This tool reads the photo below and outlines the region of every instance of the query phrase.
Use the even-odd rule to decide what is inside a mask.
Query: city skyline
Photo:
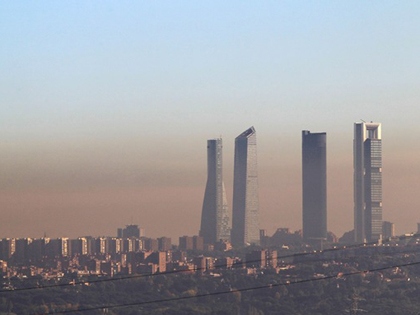
[[[362,166],[363,164],[363,169],[362,173],[365,174],[365,167],[368,165],[371,166],[376,163],[374,162],[370,165],[371,159],[371,148],[372,146],[370,140],[381,140],[381,124],[377,123],[367,123],[363,122],[361,123],[354,123],[354,128],[355,140],[357,138],[356,134],[361,130],[362,138],[362,144],[363,149],[361,153],[356,150],[356,141],[355,141],[354,150],[353,154],[356,162],[356,156],[359,154],[363,154]],[[208,164],[208,172],[211,172],[213,166],[219,165],[221,167],[220,163],[223,160],[218,158],[222,156],[217,156],[220,154],[222,145],[221,138],[219,139],[208,140],[208,149],[211,148],[208,152],[208,157],[207,155],[208,161],[213,159],[212,163],[215,165]],[[320,136],[323,138],[321,142],[326,146],[326,133],[311,133],[308,131],[302,131],[302,141],[307,135],[316,136]],[[235,140],[240,139],[247,139],[248,136],[255,136],[255,130],[253,126],[239,135]],[[369,241],[378,239],[380,234],[382,233],[382,220],[380,220],[380,224],[376,224],[376,235],[373,239],[372,237],[367,238],[366,236],[366,232],[364,232],[363,238],[369,240]],[[222,183],[223,191],[222,189],[223,195],[223,200],[224,198],[223,204],[224,210],[228,209],[229,207],[227,203],[226,192]],[[380,153],[380,159],[377,163],[381,163],[382,156],[381,155],[381,145],[379,145],[379,151],[377,152],[373,152],[374,156]],[[323,147],[319,153],[322,151],[323,158],[326,158],[326,147]],[[303,175],[304,171],[303,154],[302,150],[302,175]],[[301,227],[297,226],[297,230],[301,229],[304,230],[304,219]],[[363,215],[364,221],[368,216],[365,210]],[[363,175],[363,183],[369,181]],[[364,183],[362,186],[363,191],[367,190]],[[32,235],[23,235],[22,237],[33,237]],[[354,180],[355,190],[357,186],[356,183],[358,181]],[[302,198],[304,198],[304,187],[302,193]],[[356,207],[355,209],[355,224],[356,222]],[[79,235],[87,235],[90,233],[84,233]],[[370,227],[365,226],[364,231]],[[256,143],[253,138],[252,143]],[[321,159],[322,163],[326,161]],[[215,173],[217,179],[217,170]],[[354,178],[356,178],[356,174],[355,172]],[[380,215],[382,219],[382,211]],[[156,228],[157,225],[151,228]],[[362,129],[358,128],[360,125]],[[302,142],[302,149],[304,146]],[[257,150],[250,150],[255,152]],[[333,232],[335,230],[328,230]],[[376,148],[378,145],[374,145]],[[372,158],[373,161],[376,158]],[[207,189],[207,183],[206,185],[206,191]],[[160,235],[166,235],[165,233]],[[302,184],[303,182],[303,177],[302,178]],[[323,146],[321,144],[320,148]],[[100,235],[105,235],[104,233]],[[9,237],[8,235],[4,237]],[[35,236],[36,238],[40,236]],[[203,222],[200,223],[203,225]],[[369,191],[371,190],[369,187]],[[226,237],[223,239],[227,239]],[[225,218],[226,221],[226,215]],[[220,180],[220,175],[219,178]],[[204,207],[204,202],[203,205]],[[326,220],[326,215],[325,218]],[[266,227],[261,227],[264,228]],[[190,233],[193,234],[195,233]],[[63,236],[58,236],[61,237]]]
[[[3,47],[0,53],[0,139],[0,196],[1,206],[0,237],[103,235],[113,234],[116,227],[133,221],[144,227],[150,236],[196,234],[199,226],[206,180],[206,155],[202,141],[222,136],[224,140],[224,182],[230,208],[233,194],[234,140],[239,131],[253,125],[258,131],[258,176],[261,227],[271,236],[280,226],[296,230],[302,227],[301,134],[302,129],[326,131],[328,135],[327,226],[338,236],[354,228],[353,172],[353,123],[361,120],[382,122],[383,130],[383,220],[394,222],[397,235],[415,231],[420,220],[418,199],[420,169],[417,165],[420,149],[416,136],[420,131],[419,123],[420,37],[420,3],[411,1],[327,2],[266,1],[262,2],[221,1],[203,2],[105,2],[100,4],[76,0],[71,2],[34,2],[24,1],[4,3],[0,12],[0,25]]]

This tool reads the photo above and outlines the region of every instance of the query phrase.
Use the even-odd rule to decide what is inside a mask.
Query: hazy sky
[[[261,226],[271,234],[279,227],[301,228],[301,130],[327,131],[328,177],[328,229],[339,235],[353,228],[353,208],[352,153],[353,123],[361,120],[382,122],[383,148],[384,219],[396,223],[397,233],[415,231],[420,220],[420,144],[418,140],[420,111],[420,2],[415,1],[0,1],[0,237],[41,237],[45,232],[48,236],[115,235],[117,227],[132,223],[145,227],[147,236],[171,236],[176,243],[178,236],[198,234],[206,177],[206,140],[222,136],[224,143],[224,175],[230,206],[232,197],[233,157],[234,138],[251,125],[257,130]]]

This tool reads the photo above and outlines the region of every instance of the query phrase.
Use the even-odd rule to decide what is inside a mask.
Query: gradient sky
[[[230,206],[232,198],[234,138],[251,125],[257,130],[261,226],[271,234],[279,227],[301,228],[301,130],[327,131],[328,177],[328,228],[339,236],[353,228],[352,140],[354,123],[361,120],[382,122],[383,152],[384,219],[395,223],[398,234],[415,231],[420,220],[420,165],[419,119],[420,115],[420,1],[0,1],[0,237],[83,236],[115,235],[117,227],[132,223],[145,227],[147,236],[171,236],[176,243],[178,236],[198,234],[206,177],[206,140],[222,136],[224,143],[224,175]]]

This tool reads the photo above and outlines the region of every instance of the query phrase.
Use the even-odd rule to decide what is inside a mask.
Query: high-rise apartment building
[[[326,164],[326,133],[312,133],[304,129],[302,132],[302,208],[303,230],[303,238],[306,240],[322,240],[327,238],[327,187]]]
[[[3,238],[0,245],[0,256],[1,260],[6,260],[10,259],[14,255],[16,248],[16,239],[14,238]]]
[[[254,127],[251,127],[239,135],[235,140],[234,175],[233,200],[233,207],[231,241],[234,246],[241,246],[253,244],[259,244],[259,209],[258,188],[257,165],[257,157],[256,134]]]
[[[381,123],[368,122],[354,123],[354,228],[355,242],[374,241],[380,239],[382,234],[382,154]]]
[[[200,231],[199,235],[203,237],[206,244],[213,244],[221,240],[230,240],[230,222],[226,194],[224,185],[222,168],[223,164],[222,159],[222,139],[213,139],[207,141],[207,180],[203,204]]]
[[[395,224],[391,222],[387,221],[383,221],[383,225],[382,234],[384,239],[389,238],[395,237]]]
[[[118,228],[117,231],[117,237],[120,238],[137,238],[144,237],[145,235],[145,233],[144,228],[139,228],[139,226],[138,225],[130,224],[131,225],[126,225],[126,227],[124,228]]]
[[[161,251],[167,251],[171,249],[172,247],[171,238],[167,237],[161,237],[157,239],[158,241],[158,250]]]

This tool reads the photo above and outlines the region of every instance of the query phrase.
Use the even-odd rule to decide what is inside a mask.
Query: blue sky
[[[420,3],[413,1],[178,1],[68,1],[0,1],[0,129],[1,193],[5,201],[5,212],[17,217],[16,224],[0,225],[0,230],[20,236],[28,230],[22,219],[30,213],[40,213],[40,220],[29,229],[31,236],[41,236],[46,229],[54,236],[63,233],[81,235],[89,227],[67,217],[70,211],[100,219],[92,234],[111,234],[115,224],[124,225],[130,217],[157,237],[168,231],[174,237],[185,233],[170,224],[182,216],[192,218],[187,233],[197,233],[205,182],[205,140],[223,135],[225,147],[225,181],[231,186],[234,137],[253,124],[257,130],[258,137],[262,226],[270,230],[284,226],[300,229],[300,133],[302,129],[328,132],[329,196],[329,229],[339,234],[352,228],[352,123],[361,119],[382,122],[384,142],[384,218],[395,222],[400,233],[415,228],[412,222],[420,221],[414,211],[419,206],[413,197],[418,189],[417,179],[420,172],[416,164],[420,147],[417,143],[419,108]],[[166,214],[168,222],[157,226],[153,219],[156,214]],[[73,223],[50,228],[61,216]],[[84,202],[72,203],[71,194],[84,194]],[[97,200],[117,194],[104,205]],[[399,206],[407,211],[405,216],[398,216]]]

